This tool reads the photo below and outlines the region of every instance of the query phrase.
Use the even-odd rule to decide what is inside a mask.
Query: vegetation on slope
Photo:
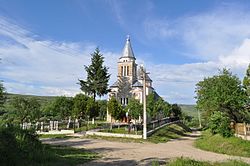
[[[190,129],[183,124],[182,123],[178,123],[176,124],[172,124],[164,127],[160,129],[154,133],[150,136],[148,137],[148,141],[155,143],[161,143],[169,141],[169,140],[179,138],[186,135],[187,132],[190,132]]]
[[[204,150],[212,151],[217,153],[221,153],[231,155],[239,156],[250,157],[250,141],[242,140],[241,138],[233,137],[225,138],[227,137],[222,137],[222,136],[218,134],[212,135],[210,131],[208,130],[206,131],[204,131],[200,139],[196,140],[195,145],[197,147]]]
[[[172,161],[168,164],[166,165],[171,166],[249,166],[249,164],[239,161],[233,160],[228,161],[224,162],[216,162],[214,163],[202,161],[197,161],[192,159],[186,158],[178,158]]]
[[[183,113],[194,118],[198,118],[198,113],[196,107],[195,109],[195,105],[192,105],[180,104],[181,109]]]
[[[0,162],[2,166],[13,165],[13,166],[18,165],[23,165],[27,166],[32,165],[74,165],[81,164],[89,160],[96,158],[96,154],[88,152],[83,149],[78,149],[66,147],[55,146],[43,145],[38,139],[37,135],[35,135],[33,131],[27,130],[23,130],[17,127],[0,127]]]

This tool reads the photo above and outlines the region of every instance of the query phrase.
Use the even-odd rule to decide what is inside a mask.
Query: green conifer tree
[[[107,67],[103,65],[104,59],[103,55],[100,52],[99,48],[96,48],[94,52],[94,53],[91,54],[92,58],[91,59],[91,63],[89,66],[85,66],[85,69],[87,73],[87,77],[86,81],[82,80],[79,80],[79,83],[81,87],[80,89],[84,92],[89,95],[92,95],[94,99],[94,101],[97,95],[101,97],[102,96],[108,93],[108,83],[110,76],[109,72],[108,74],[108,69]]]

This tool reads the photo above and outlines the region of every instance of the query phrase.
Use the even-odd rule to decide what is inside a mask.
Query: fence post
[[[246,139],[247,135],[246,124],[246,123],[244,121],[244,135]]]

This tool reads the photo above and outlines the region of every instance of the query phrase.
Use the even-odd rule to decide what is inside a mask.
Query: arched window
[[[121,66],[121,76],[123,76],[123,66]]]

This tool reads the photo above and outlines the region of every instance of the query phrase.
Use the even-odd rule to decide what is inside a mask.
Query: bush
[[[229,137],[233,135],[233,132],[231,128],[230,127],[230,120],[226,113],[221,112],[217,112],[217,111],[215,112],[210,116],[208,126],[210,129],[213,135],[214,134],[219,134],[223,136],[224,137]]]
[[[17,127],[11,127],[1,127],[0,130],[0,161],[1,165],[29,165],[33,163],[41,163],[45,160],[49,160],[52,156],[45,148],[42,144],[38,139],[37,135],[33,131],[29,130],[23,130]]]

